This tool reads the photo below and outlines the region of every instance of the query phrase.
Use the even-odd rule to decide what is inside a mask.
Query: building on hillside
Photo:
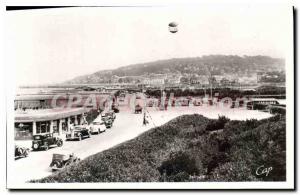
[[[208,76],[204,75],[199,75],[201,76],[192,76],[190,79],[190,84],[193,85],[208,85],[209,83]]]
[[[165,84],[166,82],[166,75],[162,74],[151,74],[146,76],[142,79],[141,84],[152,87],[153,86],[161,86]]]
[[[222,83],[220,82],[224,79],[228,79],[227,80],[229,79],[224,76],[226,75],[215,75],[212,77],[214,77],[217,83]]]
[[[168,74],[165,79],[165,84],[169,84],[174,85],[174,84],[176,85],[180,84],[181,74]]]
[[[252,85],[250,84],[254,85],[257,84],[257,77],[256,75],[254,76],[240,76],[238,79],[238,83],[242,85]]]

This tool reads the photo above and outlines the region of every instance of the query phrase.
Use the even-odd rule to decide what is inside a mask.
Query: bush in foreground
[[[88,157],[76,165],[72,165],[61,171],[45,178],[30,182],[147,182],[170,181],[174,182],[187,181],[285,181],[286,177],[285,160],[286,141],[285,134],[286,130],[285,117],[281,117],[275,116],[268,119],[259,120],[235,121],[229,121],[225,118],[215,120],[211,120],[199,115],[194,114],[177,117],[166,124],[152,129],[133,139],[107,150]],[[255,174],[256,169],[261,165],[273,167],[273,171],[267,176],[259,176]],[[207,131],[207,125],[211,123],[218,123],[222,120],[223,130],[217,131]]]
[[[181,151],[177,152],[179,153],[171,154],[170,157],[166,161],[162,162],[161,166],[158,169],[161,175],[161,179],[159,180],[166,181],[184,181],[188,180],[190,174],[191,175],[197,175],[199,174],[199,170],[196,164],[196,159],[191,156],[187,153],[185,153]]]

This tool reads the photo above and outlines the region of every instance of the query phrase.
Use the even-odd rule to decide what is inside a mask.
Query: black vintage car
[[[50,168],[54,171],[60,170],[67,166],[75,163],[80,161],[80,159],[72,154],[68,155],[62,154],[53,154],[52,163],[51,161]]]
[[[77,125],[66,134],[66,140],[76,140],[80,141],[84,138],[89,138],[91,137],[91,133],[87,126],[85,125]]]
[[[29,155],[30,149],[25,147],[22,147],[15,145],[15,159],[24,158],[22,157],[27,157]]]
[[[105,125],[107,129],[111,128],[113,126],[113,122],[115,122],[109,117],[103,117],[101,118]]]
[[[118,104],[114,103],[113,105],[112,103],[112,109],[114,113],[119,113],[119,108]]]
[[[53,133],[49,133],[47,134],[39,135],[35,135],[33,136],[32,147],[33,150],[41,150],[39,149],[48,150],[49,148],[50,147],[56,146],[61,147],[63,144],[63,140],[60,138],[53,135]]]
[[[108,118],[114,121],[116,119],[116,115],[114,111],[112,110],[110,111],[108,111],[101,114],[101,117],[106,119],[107,118]]]

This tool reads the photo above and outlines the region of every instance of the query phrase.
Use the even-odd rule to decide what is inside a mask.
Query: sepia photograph
[[[9,78],[6,97],[7,129],[7,189],[14,189],[294,189],[294,152],[295,148],[294,105],[293,7],[247,4],[204,4],[193,6],[6,6],[5,17],[5,64]]]

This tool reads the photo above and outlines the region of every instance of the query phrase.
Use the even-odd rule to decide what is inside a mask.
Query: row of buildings
[[[120,77],[113,75],[111,82],[116,84],[119,83],[124,83],[141,85],[148,86],[176,85],[203,85],[203,86],[212,84],[215,86],[223,86],[223,87],[235,85],[256,85],[258,82],[258,78],[257,74],[243,75],[232,74],[216,75],[207,75],[189,74],[174,73],[170,74],[149,74],[141,76],[126,76]]]
[[[54,133],[61,135],[69,131],[72,124],[76,125],[79,124],[83,124],[86,116],[90,109],[90,108],[103,109],[109,100],[115,101],[115,96],[114,92],[107,93],[95,91],[90,92],[81,90],[64,90],[65,93],[59,92],[54,92],[45,94],[41,93],[25,94],[20,94],[15,97],[14,104],[15,111],[14,116],[15,140],[21,140],[32,139],[32,136],[37,134]]]
[[[194,73],[195,74],[182,73],[177,71],[173,73],[166,73],[162,74],[156,73],[151,73],[138,76],[121,76],[113,75],[104,83],[112,85],[136,85],[148,87],[153,87],[184,86],[188,85],[195,86],[205,86],[212,85],[215,87],[250,86],[255,86],[259,85],[263,83],[285,83],[284,72],[280,72],[276,71],[270,72],[245,73],[243,74],[234,72],[230,74],[226,73],[219,75],[210,75],[209,73],[201,74],[202,75]]]

